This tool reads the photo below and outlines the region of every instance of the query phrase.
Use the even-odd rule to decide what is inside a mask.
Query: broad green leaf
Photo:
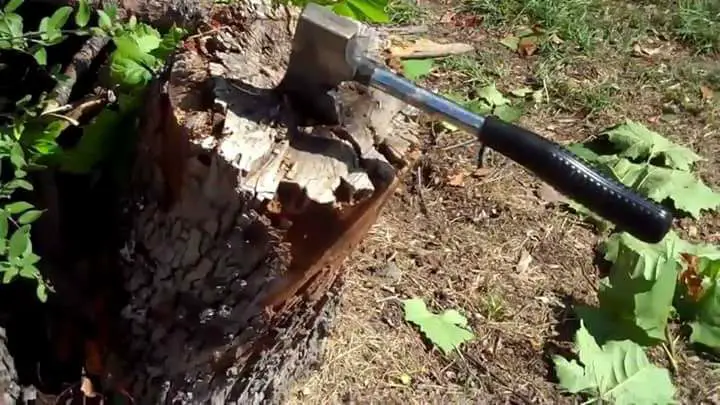
[[[136,28],[132,31],[132,35],[131,37],[137,45],[137,47],[141,53],[146,54],[158,48],[161,42],[161,35],[156,29],[146,24],[138,24]],[[120,45],[118,45],[118,49],[120,49]]]
[[[648,160],[657,157],[662,157],[666,165],[672,168],[686,171],[690,170],[693,164],[702,159],[698,154],[683,146],[674,143],[661,135],[634,121],[628,120],[623,124],[615,127],[609,130],[604,133],[613,144],[621,150],[617,156],[633,159],[639,159]]]
[[[98,27],[104,30],[110,30],[112,27],[112,21],[106,11],[102,10],[97,10],[98,18]]]
[[[442,350],[446,355],[456,349],[464,342],[471,340],[475,335],[467,329],[467,319],[455,310],[447,310],[440,314],[434,314],[428,310],[423,300],[418,298],[403,300],[404,306],[405,320],[413,323],[419,327],[420,329],[431,342]]]
[[[41,210],[31,210],[24,213],[18,218],[18,222],[20,225],[24,225],[29,224],[35,221],[42,215],[43,211]]]
[[[25,45],[23,37],[23,22],[22,17],[17,14],[12,13],[8,13],[0,17],[0,49],[7,49]]]
[[[10,13],[14,12],[17,8],[21,6],[24,1],[25,0],[10,0],[5,6],[2,10],[6,13]]]
[[[650,363],[642,348],[630,340],[610,341],[600,346],[588,332],[583,323],[575,335],[575,345],[580,362],[574,360],[569,362],[560,356],[553,357],[559,382],[562,388],[573,393],[587,393],[593,401],[605,401],[618,405],[645,404],[674,404],[675,388],[672,383],[669,372]]]
[[[661,203],[668,198],[673,201],[675,208],[688,213],[698,219],[702,210],[714,210],[720,206],[720,193],[716,193],[690,172],[646,164],[634,163],[626,159],[603,156],[600,160],[607,163],[619,181],[632,188],[651,199]]]
[[[90,19],[91,15],[91,9],[88,0],[79,0],[78,4],[78,8],[75,15],[75,22],[78,27],[85,27],[88,23]]]
[[[361,18],[356,14],[355,10],[350,7],[346,1],[341,1],[334,4],[331,9],[335,13],[342,16],[347,17],[358,20]]]
[[[701,344],[716,350],[720,350],[720,278],[715,278],[709,282],[709,287],[705,290],[704,294],[696,306],[696,317],[694,321],[690,323],[692,330],[690,337],[690,342]]]
[[[672,307],[679,267],[678,263],[673,260],[658,260],[659,267],[654,268],[654,278],[649,280],[642,277],[633,277],[643,265],[639,263],[644,261],[643,255],[628,249],[621,248],[618,259],[612,267],[609,276],[601,281],[598,297],[600,308],[612,322],[615,328],[612,339],[628,339],[644,344],[650,344],[659,341],[665,341],[665,330]]]
[[[117,83],[132,87],[143,86],[149,83],[152,79],[153,75],[151,71],[135,60],[118,55],[117,57],[113,57],[110,68],[110,74],[112,79]]]
[[[60,30],[64,27],[73,11],[73,8],[69,6],[64,6],[57,9],[51,16],[48,23],[48,28],[56,30]]]
[[[604,256],[605,260],[621,265],[628,269],[629,277],[635,279],[641,278],[650,282],[658,279],[667,262],[678,262],[680,253],[687,247],[672,229],[660,242],[653,244],[646,243],[625,232],[612,234],[603,244]]]
[[[434,65],[434,59],[412,59],[410,60],[405,60],[402,62],[404,75],[410,80],[416,80],[423,77],[427,75],[431,72]]]
[[[374,23],[387,23],[391,21],[385,10],[387,3],[373,0],[346,0],[348,7],[355,10],[356,15],[360,16],[362,20]]]
[[[503,38],[500,42],[500,43],[508,48],[513,51],[517,51],[520,42],[520,38],[516,36],[512,35],[510,35]]]
[[[13,258],[19,257],[23,255],[26,251],[30,245],[30,240],[29,229],[30,229],[28,225],[24,225],[19,228],[14,232],[10,238],[9,242],[9,246],[8,257]]]
[[[477,96],[483,99],[493,106],[495,107],[504,105],[510,103],[510,100],[505,97],[496,87],[497,86],[493,83],[489,85],[478,89]]]
[[[47,53],[45,48],[43,47],[39,47],[33,54],[33,56],[39,65],[44,66],[47,64]]]
[[[3,208],[5,212],[12,214],[19,214],[24,212],[33,208],[33,205],[27,202],[21,201],[8,204]]]
[[[511,123],[516,121],[520,118],[522,114],[522,110],[518,107],[512,106],[508,104],[498,106],[493,109],[493,114],[502,120]]]

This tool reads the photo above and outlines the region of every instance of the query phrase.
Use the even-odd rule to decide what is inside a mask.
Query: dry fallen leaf
[[[516,266],[516,268],[517,272],[521,274],[527,271],[528,270],[533,258],[532,257],[528,251],[524,249],[522,249],[520,255],[520,257]]]
[[[637,42],[633,46],[632,50],[634,56],[646,57],[651,57],[660,53],[662,47],[655,48],[651,48],[644,46]]]
[[[531,56],[537,51],[538,47],[538,37],[532,36],[528,36],[521,38],[518,44],[518,49],[517,47],[518,53],[522,56]]]
[[[463,187],[464,185],[464,180],[466,176],[466,172],[460,171],[455,174],[447,176],[447,184],[454,187]]]
[[[706,86],[702,85],[701,84],[700,89],[703,100],[710,100],[714,98],[714,94],[713,90]]]

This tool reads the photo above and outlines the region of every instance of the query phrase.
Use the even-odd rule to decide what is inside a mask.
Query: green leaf
[[[423,77],[427,75],[431,72],[434,65],[434,59],[412,59],[410,60],[403,60],[402,63],[404,76],[410,80],[416,80]]]
[[[441,315],[434,314],[428,310],[423,300],[418,298],[403,300],[404,306],[405,320],[413,323],[419,327],[420,329],[431,342],[438,347],[447,355],[453,350],[458,348],[462,343],[471,340],[474,336],[472,332],[467,329],[467,319],[455,310],[446,310]]]
[[[141,64],[134,60],[126,57],[119,56],[113,58],[111,63],[110,70],[111,77],[115,82],[123,85],[135,87],[138,86],[144,86],[152,80],[153,75],[151,71]]]
[[[9,215],[7,212],[3,211],[1,212],[0,213],[0,239],[4,241],[7,237],[9,230]]]
[[[102,10],[97,10],[98,18],[98,27],[104,30],[110,30],[112,27],[112,21],[106,11]]]
[[[19,257],[23,255],[26,251],[30,245],[30,240],[29,229],[30,229],[28,225],[24,225],[16,230],[10,238],[9,242],[9,246],[8,257],[13,258]]]
[[[490,104],[495,107],[505,105],[510,103],[510,100],[505,97],[496,87],[494,83],[479,89],[477,96],[485,100]]]
[[[37,287],[36,288],[36,294],[39,300],[43,303],[47,301],[47,287],[42,283],[38,283]]]
[[[658,271],[657,278],[650,280],[642,278],[633,278],[631,273],[635,272],[638,262],[642,261],[642,256],[627,250],[621,250],[620,259],[612,266],[609,276],[601,281],[598,297],[600,308],[613,322],[615,328],[612,339],[630,339],[641,344],[651,344],[661,341],[665,341],[665,330],[672,307],[679,267],[676,261],[666,261]]]
[[[600,160],[605,162],[611,169],[618,180],[649,198],[658,202],[662,202],[667,199],[672,200],[676,209],[689,213],[695,218],[699,218],[702,210],[717,209],[720,204],[720,193],[716,193],[690,172],[646,164],[633,163],[627,159],[604,155]]]
[[[701,344],[716,350],[720,350],[720,278],[716,278],[710,281],[710,286],[706,288],[702,297],[696,306],[696,316],[694,321],[690,323],[692,331],[690,337],[690,341],[694,343]],[[716,264],[720,267],[720,261]]]
[[[60,30],[64,27],[72,13],[73,8],[69,6],[64,6],[57,9],[51,16],[48,23],[48,27],[55,30]]]
[[[10,283],[17,275],[19,270],[15,267],[13,266],[9,266],[4,268],[3,275],[3,283],[6,284]]]
[[[91,15],[91,9],[88,0],[79,0],[78,4],[78,8],[75,15],[75,22],[78,27],[85,27],[89,22]]]
[[[500,42],[500,43],[508,48],[513,51],[517,51],[520,42],[520,38],[516,36],[512,35],[510,35],[503,38]]]
[[[20,277],[31,279],[35,279],[39,278],[39,271],[35,266],[31,265],[27,265],[23,267],[22,267],[19,273]]]
[[[160,60],[165,60],[177,47],[182,41],[185,35],[187,35],[187,31],[174,25],[163,35],[160,45],[156,49],[152,51],[152,55],[156,58]]]
[[[600,347],[582,323],[575,337],[575,345],[580,362],[574,360],[568,361],[560,356],[553,357],[560,386],[567,391],[573,393],[584,393],[590,396],[593,401],[605,401],[618,405],[645,404],[674,404],[675,390],[669,372],[650,363],[642,348],[631,340],[609,341]]]
[[[42,215],[43,211],[41,210],[30,210],[21,215],[18,219],[18,223],[22,225],[30,224],[31,223],[35,221]]]
[[[358,20],[362,18],[356,15],[356,11],[350,7],[346,1],[341,1],[334,4],[331,9],[335,13],[341,16],[347,17]]]
[[[6,13],[11,13],[21,6],[24,1],[25,0],[10,0],[5,6],[2,10]]]
[[[658,279],[667,262],[678,262],[680,253],[684,252],[687,246],[672,229],[659,243],[649,244],[640,240],[625,232],[611,235],[603,244],[603,249],[605,253],[604,259],[617,264],[621,264],[628,269],[629,277],[636,279],[640,278],[653,281]]]
[[[382,2],[370,0],[346,0],[348,7],[354,10],[361,20],[376,23],[387,23],[391,21],[385,10],[387,2]]]
[[[45,48],[41,46],[33,53],[33,56],[39,65],[44,66],[47,64],[47,53]]]
[[[138,24],[132,32],[131,36],[127,38],[133,40],[138,51],[143,54],[149,53],[157,48],[161,42],[161,35],[156,29],[146,24]],[[119,43],[115,41],[119,50],[123,46],[128,45],[125,43]],[[134,46],[132,50],[124,49],[122,51],[127,53],[136,51]]]
[[[504,104],[506,105],[501,105],[493,109],[493,114],[502,120],[511,123],[517,121],[522,115],[522,109],[508,104]]]
[[[4,211],[10,214],[19,214],[24,212],[33,208],[33,205],[27,202],[21,201],[5,205]]]
[[[640,159],[647,160],[659,157],[663,158],[666,165],[672,168],[686,171],[690,170],[693,164],[703,158],[688,148],[676,144],[659,134],[634,121],[628,120],[623,124],[608,130],[604,133],[613,144],[622,151],[617,156],[633,159]]]

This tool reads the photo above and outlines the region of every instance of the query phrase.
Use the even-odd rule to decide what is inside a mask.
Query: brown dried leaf
[[[463,187],[464,185],[464,181],[467,174],[466,172],[462,171],[461,171],[454,174],[447,176],[447,184],[454,187]]]
[[[528,36],[521,38],[518,44],[518,53],[522,56],[526,57],[531,56],[538,50],[538,37],[534,36]]]
[[[702,298],[703,292],[703,285],[702,287],[703,277],[698,271],[698,257],[687,253],[681,253],[682,258],[687,264],[687,268],[680,273],[679,278],[680,283],[686,286],[688,294],[693,301],[697,302]]]
[[[651,57],[656,55],[660,53],[662,47],[654,48],[650,48],[641,44],[637,42],[633,46],[632,50],[634,56],[645,57]]]
[[[714,94],[713,90],[706,86],[702,85],[701,84],[700,89],[703,100],[710,100],[714,98]]]

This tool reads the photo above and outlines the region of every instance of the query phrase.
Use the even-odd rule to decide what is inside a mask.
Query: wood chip
[[[418,41],[406,46],[394,46],[389,49],[391,57],[403,59],[419,59],[441,57],[453,55],[457,55],[471,52],[475,49],[473,45],[462,43],[439,43],[426,39],[419,39]]]

